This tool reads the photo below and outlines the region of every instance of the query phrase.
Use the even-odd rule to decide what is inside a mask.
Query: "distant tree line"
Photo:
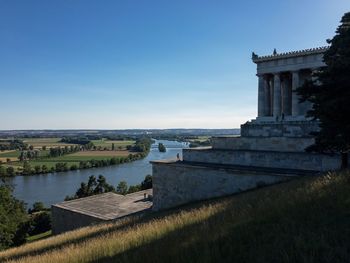
[[[0,143],[0,151],[11,150],[15,150],[19,149],[20,150],[25,149],[29,146],[22,141],[18,139],[13,139],[15,140],[1,140]]]
[[[90,143],[92,143],[90,138],[84,137],[64,137],[59,141],[63,143],[77,144],[82,145],[86,145]]]
[[[40,165],[31,165],[36,163],[35,162],[29,163],[31,162],[25,161],[23,163],[22,169],[17,171],[11,166],[5,167],[0,164],[0,177],[11,177],[17,175],[23,175],[28,176],[26,175],[42,174],[58,172],[64,172],[99,167],[103,167],[107,166],[120,164],[127,163],[144,158],[148,153],[137,153],[135,154],[130,154],[124,157],[114,157],[110,159],[96,160],[95,159],[84,161],[80,161],[78,165],[74,163],[70,165],[69,162],[57,162],[54,167],[48,168],[46,164]]]
[[[137,137],[135,136],[118,135],[108,135],[103,137],[107,139],[107,140],[116,141],[124,141],[137,140]]]
[[[211,140],[209,139],[205,141],[202,141],[197,140],[190,142],[189,147],[192,148],[206,146],[210,146],[211,144]]]
[[[21,150],[19,157],[17,158],[21,161],[23,161],[35,159],[39,158],[40,152],[39,154],[39,150],[23,150],[22,152]]]
[[[127,148],[129,151],[136,152],[140,152],[147,153],[150,151],[151,145],[153,142],[154,141],[150,138],[146,137],[142,137],[137,139],[134,145],[128,145]]]
[[[58,147],[50,148],[49,151],[48,156],[51,157],[57,157],[62,156],[68,154],[69,154],[80,151],[81,147],[81,146],[74,145],[76,146],[71,145],[73,146]]]

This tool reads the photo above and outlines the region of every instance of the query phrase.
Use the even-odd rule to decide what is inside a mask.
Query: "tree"
[[[30,214],[33,213],[43,211],[47,210],[46,209],[43,203],[41,202],[36,202],[33,204],[33,208],[28,211]]]
[[[42,173],[47,173],[48,171],[48,169],[46,165],[42,165],[42,169],[41,167]]]
[[[30,175],[31,173],[31,165],[27,162],[25,161],[23,164],[23,175]]]
[[[89,196],[89,190],[86,183],[82,182],[79,189],[76,192],[75,196],[71,198],[69,196],[69,199],[72,199],[85,197]],[[68,199],[67,197],[66,200]]]
[[[113,152],[115,149],[115,144],[113,142],[111,147],[112,149]]]
[[[107,192],[115,191],[114,187],[106,182],[106,178],[102,175],[99,175],[97,180],[97,184],[94,190],[93,191],[94,194],[106,193]]]
[[[74,196],[66,196],[65,200],[70,200],[89,196],[108,192],[115,191],[115,188],[111,185],[107,183],[106,179],[103,175],[99,175],[97,181],[95,176],[91,175],[89,178],[87,183],[83,182],[81,183],[80,187],[76,192]]]
[[[158,146],[159,153],[160,152],[166,152],[166,148],[163,143],[159,143]]]
[[[144,190],[152,188],[152,176],[150,175],[146,175],[146,176],[144,180],[141,184],[141,189]]]
[[[6,170],[7,176],[14,176],[15,174],[15,170],[12,166],[8,166],[10,167],[6,167],[8,168]]]
[[[50,230],[52,226],[51,224],[52,222],[51,215],[49,212],[45,211],[44,212],[40,212],[36,214],[32,215],[32,217],[29,223],[30,223],[30,227],[28,231],[29,235],[36,235]]]
[[[329,49],[324,53],[324,60],[326,67],[320,69],[314,76],[313,80],[307,81],[296,91],[301,97],[301,102],[308,100],[313,103],[312,109],[308,112],[308,116],[312,117],[320,122],[320,131],[315,134],[315,144],[306,149],[309,151],[314,151],[328,153],[340,153],[342,158],[342,168],[348,167],[348,153],[350,149],[350,78],[350,11],[341,18],[341,25],[336,29],[336,34],[332,39],[327,41],[330,45]]]
[[[129,188],[127,193],[129,194],[132,193],[136,192],[141,191],[141,185],[131,185]]]
[[[33,213],[41,211],[44,211],[45,209],[45,207],[43,203],[41,202],[35,202],[33,205],[33,209],[29,209],[29,213]]]
[[[125,181],[121,181],[117,186],[116,191],[118,194],[126,195],[128,191],[128,187],[126,182]]]
[[[25,224],[28,219],[25,209],[24,202],[20,201],[13,197],[12,192],[12,188],[4,184],[0,184],[0,240],[0,250],[7,248],[11,246],[18,245],[25,242],[26,233]]]
[[[0,177],[3,177],[7,176],[7,169],[4,167],[0,165]]]
[[[36,165],[34,168],[36,174],[38,174],[42,172],[41,166],[40,165]]]

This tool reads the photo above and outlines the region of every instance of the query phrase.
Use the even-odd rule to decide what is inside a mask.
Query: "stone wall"
[[[254,150],[263,151],[261,150],[270,151],[296,152],[303,152],[306,148],[314,143],[314,138],[282,137],[212,137],[211,141],[213,149],[238,150]]]
[[[204,149],[183,149],[183,160],[190,162],[212,163],[223,164],[248,166],[276,168],[321,171],[338,170],[341,166],[341,159],[339,155],[326,155],[314,153],[283,152],[261,151],[239,150],[226,150]]]
[[[52,218],[52,230],[53,234],[57,234],[83,227],[107,221],[99,219],[98,218],[87,215],[58,207],[56,206],[51,206]]]
[[[244,137],[311,137],[310,133],[314,132],[319,130],[318,123],[313,121],[297,121],[293,122],[291,121],[285,122],[279,121],[281,122],[265,122],[267,123],[259,122],[248,122],[241,125],[241,136]]]
[[[226,169],[219,169],[206,166],[195,166],[177,163],[152,162],[153,172],[153,210],[155,211],[173,207],[195,201],[208,199],[228,195],[255,188],[263,185],[267,185],[287,180],[291,177],[284,175],[269,175],[268,173],[242,172]]]

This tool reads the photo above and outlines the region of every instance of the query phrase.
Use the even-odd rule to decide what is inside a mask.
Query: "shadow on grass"
[[[350,190],[348,185],[342,189],[332,186],[326,187],[319,193],[312,193],[306,196],[301,196],[292,202],[288,202],[288,196],[284,197],[282,192],[277,195],[272,195],[271,198],[281,197],[281,200],[272,201],[271,206],[266,202],[258,211],[247,214],[246,218],[241,215],[236,216],[229,211],[235,207],[234,202],[230,202],[225,210],[215,214],[203,221],[175,230],[160,238],[111,257],[99,258],[96,262],[140,262],[144,263],[153,262],[237,262],[242,263],[246,262],[277,263],[284,262],[293,263],[297,262],[310,263],[326,263],[349,262],[350,256]]]
[[[143,215],[134,215],[120,219],[121,220],[127,219],[127,221],[114,225],[110,227],[87,234],[77,238],[72,238],[68,240],[58,243],[50,245],[45,245],[41,248],[34,249],[29,251],[21,252],[17,253],[14,255],[0,257],[0,260],[15,260],[24,257],[33,256],[37,256],[44,253],[50,252],[50,250],[62,249],[66,246],[74,244],[78,244],[85,241],[112,233],[112,232],[117,231],[126,230],[124,229],[135,227],[140,224],[149,222],[152,220],[160,219],[166,216],[176,215],[177,213],[187,211],[205,206],[210,203],[214,203],[218,202],[223,199],[216,198],[214,199],[200,202],[196,202],[189,205],[183,206],[173,209],[171,209],[154,213],[150,211]],[[100,223],[101,227],[105,223],[113,223],[111,222]],[[99,224],[94,225],[98,226]]]
[[[141,218],[135,218],[130,222],[120,225],[116,225],[73,240],[8,257],[7,259],[14,259],[25,256],[38,255],[72,244],[76,244],[97,237],[153,220],[217,203],[224,203],[224,209],[199,222],[169,232],[161,238],[148,241],[121,253],[117,253],[110,257],[99,258],[96,262],[228,262],[302,262],[306,263],[321,262],[347,262],[350,257],[350,184],[322,185],[307,194],[302,194],[311,188],[309,184],[304,182],[292,182],[282,185],[265,187],[258,191],[243,193],[236,198],[228,197],[193,204],[166,211],[148,214]]]

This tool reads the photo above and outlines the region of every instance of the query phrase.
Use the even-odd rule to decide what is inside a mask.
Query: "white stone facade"
[[[312,78],[312,73],[325,65],[323,61],[323,54],[328,47],[318,48],[279,54],[275,53],[273,55],[260,57],[253,53],[252,59],[257,65],[257,75],[259,79],[258,84],[258,116],[257,120],[274,120],[284,118],[291,120],[298,120],[303,119],[306,113],[310,108],[310,103],[299,103],[299,98],[295,91],[298,87],[302,85],[304,81]]]
[[[312,72],[324,66],[323,55],[327,47],[278,54],[276,51],[273,55],[260,57],[253,53],[252,59],[257,65],[258,87],[258,114],[257,118],[241,125],[241,137],[231,136],[213,138],[212,148],[183,149],[183,161],[153,161],[153,180],[154,198],[153,209],[159,210],[199,200],[235,193],[264,185],[280,182],[292,177],[303,175],[316,175],[326,171],[340,169],[341,159],[339,155],[329,155],[305,152],[305,148],[313,144],[314,140],[312,133],[319,130],[318,122],[307,119],[305,115],[312,105],[308,103],[299,103],[298,95],[294,91],[308,79],[312,78]]]

